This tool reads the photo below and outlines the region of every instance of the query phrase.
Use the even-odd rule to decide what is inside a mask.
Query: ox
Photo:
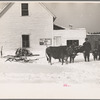
[[[70,62],[71,62],[73,58],[73,63],[74,61],[75,56],[73,56],[77,54],[75,53],[74,53],[71,47],[66,46],[62,46],[54,47],[51,46],[46,48],[46,53],[47,61],[51,64],[52,64],[51,61],[52,56],[54,59],[60,59],[58,60],[62,62],[62,66],[64,62],[64,59],[67,64],[67,60],[69,56],[70,58]]]
[[[84,49],[84,46],[82,45],[78,45],[80,46],[76,46],[74,49],[76,53],[83,53]]]
[[[92,52],[94,60],[97,60],[98,54],[98,50],[96,49],[95,48]]]

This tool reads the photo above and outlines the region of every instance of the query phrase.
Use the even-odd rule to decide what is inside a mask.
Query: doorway
[[[67,46],[71,46],[74,42],[77,47],[79,44],[79,40],[67,40],[67,44],[66,42]]]

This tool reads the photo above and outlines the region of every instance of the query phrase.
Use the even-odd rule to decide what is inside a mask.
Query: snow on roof
[[[61,26],[55,25],[54,23],[53,28],[55,30],[64,30],[66,29]]]
[[[66,28],[66,30],[86,30],[86,28],[75,28],[69,29],[71,28]]]

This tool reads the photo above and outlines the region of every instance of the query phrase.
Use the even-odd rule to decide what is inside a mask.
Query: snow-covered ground
[[[46,56],[36,56],[28,58],[31,59],[39,58],[39,60],[36,60],[30,63],[16,62],[12,61],[12,62],[9,61],[5,62],[6,60],[6,58],[0,58],[0,82],[13,82],[18,83],[16,82],[33,83],[61,83],[69,85],[74,84],[83,84],[98,85],[99,87],[100,83],[100,61],[93,61],[93,58],[91,54],[90,58],[91,56],[90,62],[84,62],[83,55],[84,54],[77,54],[79,55],[75,58],[75,62],[74,63],[70,63],[62,65],[61,64],[58,60],[52,59],[53,65],[50,65],[47,61],[45,57]]]
[[[83,54],[77,54],[79,55],[75,58],[75,62],[62,65],[61,64],[58,60],[52,59],[53,65],[50,65],[47,61],[44,55],[40,56],[34,56],[27,59],[34,59],[39,58],[39,60],[34,60],[34,61],[29,63],[17,62],[11,61],[13,62],[7,61],[6,62],[6,58],[0,58],[0,97],[4,98],[28,98],[44,98],[48,99],[53,98],[68,98],[75,99],[80,98],[84,99],[85,98],[99,98],[99,90],[96,89],[99,89],[100,87],[100,61],[94,61],[93,58],[92,53],[90,57],[90,62],[84,62]],[[5,93],[6,93],[6,97],[5,97]],[[95,92],[95,90],[96,91],[96,95]],[[3,91],[4,89],[4,93]]]

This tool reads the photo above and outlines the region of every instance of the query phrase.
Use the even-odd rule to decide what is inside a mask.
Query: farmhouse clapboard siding
[[[4,46],[3,47],[4,52],[5,51],[10,50],[14,50],[14,52],[17,48],[22,47],[22,35],[28,35],[29,37],[29,43],[30,45],[28,49],[34,51],[34,50],[38,50],[45,49],[46,46],[44,45],[40,45],[39,41],[43,38],[52,39],[53,29],[53,19],[54,17],[52,13],[47,10],[47,9],[43,4],[39,3],[34,3],[28,2],[28,10],[28,16],[22,16],[21,13],[21,4],[23,3],[27,3],[27,2],[19,2],[15,3],[10,3],[7,8],[6,6],[1,13],[0,18],[0,47]],[[51,44],[49,45],[52,45],[52,41],[51,39]]]

